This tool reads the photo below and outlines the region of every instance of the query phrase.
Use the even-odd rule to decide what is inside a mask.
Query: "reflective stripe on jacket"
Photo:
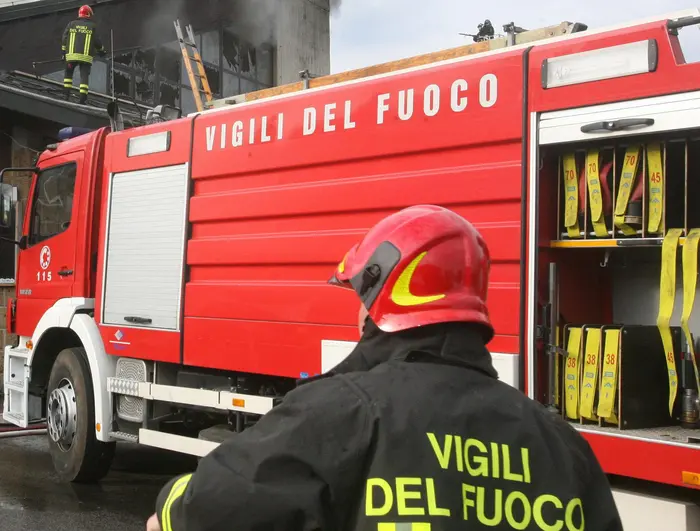
[[[92,63],[95,52],[102,51],[104,48],[96,32],[96,26],[94,22],[88,19],[78,19],[69,23],[65,28],[62,39],[62,49],[68,62],[74,61],[79,62]]]

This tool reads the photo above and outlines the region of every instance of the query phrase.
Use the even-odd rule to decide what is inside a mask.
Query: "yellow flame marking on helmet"
[[[412,261],[403,271],[392,288],[391,297],[394,303],[400,306],[415,306],[437,301],[445,297],[445,294],[441,294],[429,296],[417,296],[411,293],[410,289],[410,285],[414,272],[418,265],[428,253],[424,252]]]
[[[345,263],[350,252],[349,250],[345,255],[341,262],[339,264],[337,268],[338,273],[343,274],[345,270]]]

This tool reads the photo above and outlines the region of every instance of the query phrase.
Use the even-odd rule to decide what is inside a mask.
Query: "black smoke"
[[[295,9],[328,11],[335,12],[340,9],[342,0],[256,0],[115,0],[102,3],[92,3],[100,36],[109,50],[110,46],[110,31],[114,31],[114,50],[122,50],[126,48],[147,47],[175,41],[176,37],[173,21],[179,19],[184,30],[186,24],[191,24],[195,32],[216,26],[220,21],[243,39],[256,46],[263,44],[275,45],[277,37],[277,18],[283,10]],[[0,9],[0,70],[19,70],[32,72],[32,61],[60,60],[61,35],[67,23],[77,17],[77,7],[80,3],[66,2],[67,8],[52,7],[40,13],[32,12],[32,17],[4,20]],[[57,63],[36,68],[36,73],[41,74],[55,71]]]

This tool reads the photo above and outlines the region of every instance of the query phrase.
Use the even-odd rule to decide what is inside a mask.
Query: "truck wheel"
[[[60,352],[52,368],[47,391],[47,428],[50,452],[55,469],[62,481],[81,483],[97,482],[107,474],[113,460],[116,443],[102,443],[95,438],[94,392],[84,348],[69,348]]]

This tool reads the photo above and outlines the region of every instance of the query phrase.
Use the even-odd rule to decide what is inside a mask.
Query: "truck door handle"
[[[606,132],[612,132],[639,127],[646,127],[654,125],[655,120],[651,118],[632,118],[628,119],[621,119],[617,120],[596,122],[584,125],[580,129],[583,133]]]
[[[135,316],[125,316],[124,319],[125,321],[136,324],[150,324],[152,323],[152,319],[143,317]]]
[[[66,277],[72,275],[73,275],[74,271],[71,269],[63,269],[58,272],[58,274],[61,276]]]

